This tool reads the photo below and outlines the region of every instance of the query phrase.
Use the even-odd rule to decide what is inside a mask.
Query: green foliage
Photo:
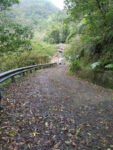
[[[70,65],[70,69],[74,71],[75,70],[80,70],[81,68],[81,67],[76,58],[71,58],[70,61],[71,62]]]
[[[66,41],[69,42],[70,39],[74,37],[77,32],[77,29],[73,29],[67,37]]]
[[[68,26],[64,24],[61,30],[62,30],[61,33],[61,42],[64,43],[65,43],[68,36],[70,32],[69,30],[69,26]]]
[[[44,30],[42,29],[46,28],[48,18],[52,16],[57,13],[58,13],[59,9],[53,5],[51,1],[49,0],[21,0],[19,5],[17,5],[13,6],[12,10],[9,14],[10,18],[18,23],[18,22],[26,26],[26,25],[31,27],[34,30]]]
[[[40,43],[35,42],[37,41],[32,41],[32,50],[30,51],[26,51],[19,53],[21,52],[16,53],[18,52],[13,53],[11,52],[7,53],[7,55],[4,54],[1,58],[0,56],[0,65],[1,63],[0,68],[1,72],[16,68],[21,67],[32,65],[39,64],[48,63],[53,55],[55,55],[57,51],[57,47],[55,45],[51,45],[43,43],[42,44]]]
[[[8,7],[12,6],[14,4],[18,3],[20,1],[18,0],[0,0],[0,11],[4,10]]]
[[[44,40],[52,44],[58,43],[57,44],[60,42],[60,30],[58,26],[56,26],[52,27],[53,28],[49,31],[48,31],[46,36]]]
[[[91,63],[91,68],[94,69],[101,65],[101,62],[96,62],[92,64]]]
[[[80,69],[81,67],[80,63],[79,62],[79,58],[81,53],[82,52],[77,50],[79,49],[80,51],[80,49],[82,45],[81,46],[80,36],[76,36],[76,38],[75,38],[71,41],[71,45],[69,46],[68,47],[64,53],[64,57],[70,62],[70,66],[71,70],[74,70],[74,67],[76,69]]]
[[[13,55],[15,54],[8,55],[4,57],[2,57],[1,61],[0,59],[1,63],[1,71],[11,70],[12,69],[26,66],[38,64],[45,63],[49,62],[49,58],[46,56],[40,56],[39,57],[38,52],[34,51],[30,52],[24,52],[20,54],[17,54]]]
[[[57,46],[55,45],[45,43],[41,43],[34,41],[32,41],[32,49],[38,53],[38,56],[46,56],[50,57],[54,56],[57,52]]]
[[[65,0],[66,8],[70,16],[68,16],[68,21],[71,21],[77,24],[73,28],[70,35],[68,36],[67,41],[74,41],[73,39],[77,39],[76,38],[79,34],[80,40],[78,42],[82,44],[78,47],[76,45],[75,47],[73,42],[71,42],[71,48],[70,53],[81,56],[80,57],[79,62],[80,66],[84,60],[84,63],[82,67],[85,67],[84,64],[89,67],[89,66],[95,62],[101,62],[100,68],[98,69],[105,69],[105,61],[106,63],[108,59],[112,64],[113,60],[113,19],[112,21],[113,15],[113,1],[109,0],[100,0],[102,1],[96,0],[78,0],[75,1],[71,0]],[[75,40],[75,46],[76,44],[78,45]]]
[[[70,31],[70,29],[68,25],[64,23],[64,20],[66,16],[66,12],[63,10],[64,11],[59,11],[58,13],[51,17],[47,20],[46,25],[48,29],[45,33],[44,40],[45,41],[53,44],[54,43],[58,44],[59,43],[65,43],[66,40],[68,35],[69,35]]]
[[[32,39],[33,35],[29,28],[28,27],[24,27],[20,25],[15,23],[11,23],[11,20],[10,19],[5,12],[6,12],[7,7],[12,6],[10,5],[14,4],[18,2],[17,0],[12,0],[8,1],[2,0],[0,3],[1,4],[0,21],[0,53],[2,56],[2,53],[10,51],[18,51],[29,50],[31,49],[31,45],[30,40]]]
[[[9,70],[15,68],[31,65],[36,64],[45,63],[49,62],[51,58],[56,52],[56,47],[52,45],[46,44],[41,44],[34,41],[31,42],[31,40],[33,36],[32,32],[30,28],[16,23],[15,18],[9,18],[9,14],[12,12],[6,8],[17,2],[16,0],[11,0],[9,1],[2,1],[0,2],[1,6],[0,19],[0,70],[3,71]],[[45,4],[47,1],[45,0]],[[33,1],[36,2],[35,0]],[[13,20],[13,24],[12,22]]]
[[[47,33],[47,35],[46,35],[44,40],[52,44],[65,43],[67,38],[67,35],[68,37],[70,30],[69,32],[69,27],[67,25],[61,24],[60,24],[53,26],[52,29],[50,29]]]
[[[77,37],[73,38],[70,44],[70,45],[64,53],[64,56],[68,58],[76,57],[76,56],[80,54],[80,49],[82,46],[81,39],[80,41],[80,36],[75,36]]]
[[[107,69],[112,69],[113,71],[113,64],[109,64],[104,67]]]
[[[31,31],[30,31],[28,27],[22,27],[21,25],[15,24],[8,24],[6,28],[6,26],[0,26],[0,34],[1,32],[0,37],[0,53],[10,51],[22,51],[26,49],[26,50],[30,50],[31,48],[30,40],[32,39],[32,35],[33,36]]]
[[[16,24],[21,24],[23,26],[29,26],[31,31],[34,33],[34,39],[40,41],[42,41],[44,36],[45,36],[46,32],[49,29],[47,28],[51,28],[52,24],[55,24],[56,21],[60,22],[62,19],[61,11],[54,5],[52,3],[50,0],[20,0],[19,3],[20,1],[19,5],[17,4],[11,7],[10,12],[9,10],[5,11],[6,14],[9,19],[10,17],[10,21]],[[59,16],[57,18],[57,14],[58,12]],[[7,24],[6,22],[5,24]]]
[[[53,29],[50,33],[49,38],[51,39],[49,39],[51,44],[57,43],[57,45],[60,41],[60,33],[58,29]]]

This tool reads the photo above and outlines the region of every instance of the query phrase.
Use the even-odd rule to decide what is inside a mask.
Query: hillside
[[[50,0],[42,0],[44,1],[40,0],[21,0],[19,5],[14,5],[12,10],[10,14],[11,18],[16,18],[16,21],[22,24],[27,25],[33,28],[37,26],[38,24],[40,27],[42,23],[43,25],[43,21],[45,21],[49,17],[57,13],[60,10],[55,6],[54,5]]]

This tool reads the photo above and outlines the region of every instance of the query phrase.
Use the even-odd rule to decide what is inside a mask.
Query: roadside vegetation
[[[110,0],[105,0],[97,1],[99,0],[83,1],[84,0],[77,1],[69,0],[65,0],[65,10],[60,10],[57,8],[48,0],[41,1],[41,0],[24,0],[20,1],[18,0],[2,1],[0,2],[0,63],[0,67],[1,71],[3,71],[17,67],[18,67],[40,63],[46,63],[50,61],[51,56],[56,54],[57,47],[56,45],[60,43],[65,43],[69,45],[64,55],[69,62],[71,70],[103,70],[101,71],[108,70],[113,71],[113,20],[112,22],[113,14],[113,2]]]
[[[35,24],[32,19],[34,18],[30,16],[26,13],[28,13],[30,6],[31,1],[26,5],[29,6],[27,10],[23,8],[23,5],[25,5],[25,0],[21,2],[24,2],[20,5],[17,4],[21,1],[15,0],[6,1],[2,0],[0,3],[0,72],[1,72],[16,68],[31,65],[45,63],[49,63],[52,56],[56,54],[57,46],[52,44],[46,43],[39,39],[36,39],[34,35],[37,34],[41,35],[42,34],[38,32],[34,32],[36,25],[38,30],[39,24],[40,26],[42,25],[38,22],[35,26]],[[40,21],[44,22],[52,12],[55,13],[58,11],[57,8],[50,3],[49,7],[52,8],[46,12],[46,16],[44,18],[44,15],[40,15]],[[21,8],[22,9],[24,14],[27,14],[27,15],[29,22],[31,21],[32,22],[31,26],[30,24],[25,24],[25,18],[16,18],[14,14],[18,13],[18,12]],[[44,3],[40,3],[39,7],[44,9],[45,3],[43,2]],[[17,6],[21,6],[17,9],[17,13],[16,10]],[[37,2],[35,0],[33,1],[34,3],[33,4]],[[41,9],[39,14],[40,14],[42,10]],[[11,6],[15,5],[14,6],[14,7]]]
[[[67,39],[67,43],[71,44],[70,45],[64,54],[67,59],[70,63],[70,68],[73,70],[79,69],[92,70],[109,70],[113,71],[113,1],[109,0],[100,0],[102,1],[96,0],[85,0],[87,1],[81,0],[77,1],[69,0],[65,0],[66,8],[69,16],[66,20],[69,25],[73,27]]]
[[[56,55],[57,50],[57,46],[56,45],[52,45],[43,43],[37,43],[36,41],[32,41],[31,47],[32,45],[32,50],[29,51],[25,50],[22,52],[12,52],[14,53],[10,52],[6,53],[1,56],[0,61],[1,72],[12,69],[20,67],[28,66],[32,65],[39,64],[49,63],[51,59],[51,58],[55,53]]]

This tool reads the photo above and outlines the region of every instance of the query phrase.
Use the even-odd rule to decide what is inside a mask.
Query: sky
[[[54,4],[55,5],[61,9],[65,8],[63,7],[64,5],[64,0],[51,0]]]

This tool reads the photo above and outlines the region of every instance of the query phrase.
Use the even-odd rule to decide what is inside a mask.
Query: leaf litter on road
[[[78,97],[72,94],[71,90],[75,87],[70,88],[68,83],[72,82],[71,83],[71,87],[74,81],[69,77],[69,79],[62,71],[58,69],[59,73],[63,75],[59,77],[58,72],[54,71],[54,75],[51,69],[46,72],[46,77],[44,72],[40,73],[40,75],[31,75],[25,79],[25,78],[20,82],[10,84],[10,86],[5,88],[4,91],[9,90],[8,94],[4,96],[4,100],[2,102],[6,109],[1,113],[0,123],[1,121],[0,136],[0,148],[5,150],[10,149],[14,150],[23,149],[39,149],[43,150],[45,149],[50,150],[54,149],[65,150],[80,150],[84,149],[87,150],[91,149],[104,150],[111,150],[113,147],[113,117],[112,119],[113,111],[112,109],[113,105],[113,101],[104,102],[93,104],[87,100],[83,105],[81,102],[82,97],[85,102],[85,94],[78,92]],[[99,96],[95,94],[95,98],[97,99],[102,97],[105,98],[103,94]],[[82,88],[77,82],[81,82],[76,80],[76,86],[79,86],[74,88]],[[75,96],[80,102],[78,106],[76,106],[78,102],[74,101]],[[87,91],[87,96],[90,100],[92,96]],[[89,89],[88,82],[85,86]],[[60,78],[59,81],[57,84],[57,78]],[[75,93],[77,96],[77,89]],[[51,78],[55,78],[52,81]],[[56,83],[56,85],[52,82]]]

